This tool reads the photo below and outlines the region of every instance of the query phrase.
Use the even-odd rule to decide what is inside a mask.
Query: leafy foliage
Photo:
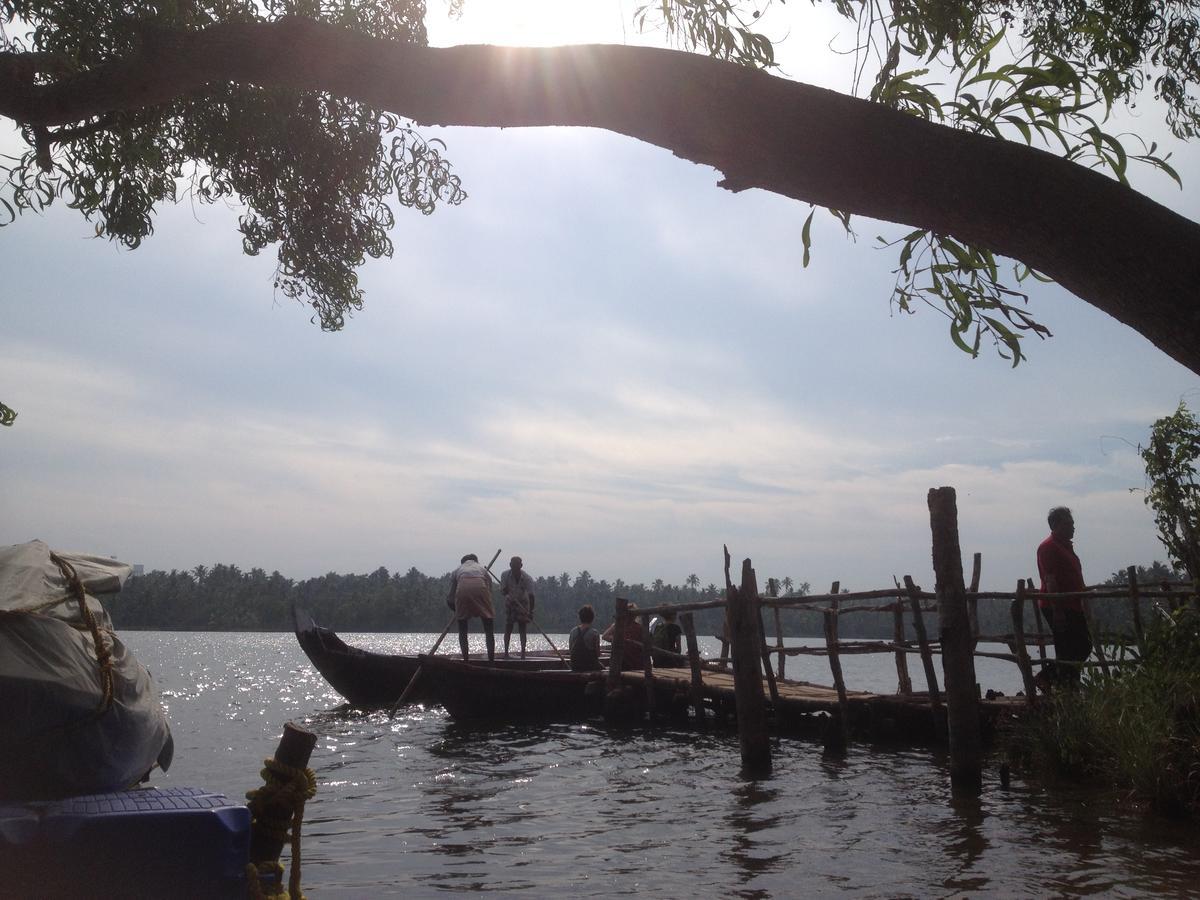
[[[209,204],[235,198],[247,208],[239,225],[246,254],[279,245],[275,289],[310,306],[323,329],[336,330],[363,303],[355,269],[366,259],[392,255],[392,202],[430,214],[439,202],[459,204],[466,196],[436,141],[427,142],[395,117],[356,102],[321,93],[285,91],[226,84],[161,107],[116,113],[55,131],[25,127],[21,133],[30,149],[1,168],[0,225],[28,210],[41,211],[61,199],[94,223],[95,233],[133,249],[153,233],[153,214],[158,204],[188,198]],[[0,25],[27,31],[0,41],[0,50],[26,54],[39,77],[82,71],[138,51],[147,27],[197,29],[214,24],[296,16],[334,23],[389,40],[425,43],[424,0],[334,2],[330,0],[201,0],[180,4],[141,0],[122,4],[73,0],[0,0]]]
[[[1182,401],[1175,413],[1157,420],[1152,427],[1148,445],[1139,449],[1145,465],[1149,485],[1144,502],[1154,510],[1159,536],[1176,567],[1185,569],[1192,580],[1200,578],[1200,484],[1197,479],[1197,463],[1200,458],[1200,423]]]
[[[1080,692],[1063,692],[1022,721],[1011,736],[1009,751],[1032,766],[1071,778],[1104,782],[1169,815],[1194,817],[1200,814],[1200,617],[1193,608],[1182,608],[1160,616],[1148,630],[1142,660],[1108,674],[1094,669],[1085,674]]]
[[[1127,185],[1130,163],[1143,163],[1180,180],[1167,158],[1135,135],[1109,133],[1104,126],[1117,103],[1133,103],[1150,80],[1156,97],[1167,105],[1167,120],[1177,136],[1190,139],[1200,127],[1200,103],[1195,96],[1200,77],[1200,0],[1153,3],[1142,0],[981,0],[831,0],[838,13],[855,24],[857,38],[852,52],[855,90],[870,101],[914,116],[997,138],[1042,145],[1079,164],[1105,170]],[[898,240],[878,239],[881,246],[901,249],[892,303],[901,312],[913,313],[919,302],[947,315],[954,345],[975,358],[985,337],[1015,366],[1025,357],[1021,341],[1025,336],[1048,337],[1051,332],[1023,309],[1029,297],[1012,286],[1041,275],[1017,264],[1002,280],[996,260],[987,248],[970,246],[929,230],[917,230]],[[657,0],[638,7],[637,22],[643,27],[661,27],[682,46],[747,66],[769,68],[776,65],[770,39],[752,29],[771,5],[770,0]],[[808,265],[811,247],[811,214],[802,231],[804,266]],[[845,215],[832,211],[851,232]]]

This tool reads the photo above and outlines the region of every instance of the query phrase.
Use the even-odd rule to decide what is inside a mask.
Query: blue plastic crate
[[[0,897],[58,897],[125,898],[152,897],[243,898],[246,894],[245,873],[250,841],[250,812],[245,806],[232,804],[224,795],[196,788],[171,787],[75,797],[57,801],[0,805]]]

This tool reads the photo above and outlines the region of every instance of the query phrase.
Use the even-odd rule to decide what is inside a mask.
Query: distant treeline
[[[298,581],[257,568],[245,571],[234,565],[221,564],[184,571],[154,571],[129,579],[120,593],[104,601],[117,628],[167,630],[291,631],[291,606],[296,603],[309,611],[320,623],[339,631],[439,632],[450,614],[446,604],[450,575],[429,576],[412,567],[404,575],[381,568],[367,575],[333,573]],[[578,608],[587,602],[595,608],[598,622],[611,621],[614,597],[623,596],[643,606],[713,600],[724,594],[714,583],[701,588],[697,576],[690,576],[683,585],[671,585],[660,579],[650,585],[596,580],[585,570],[572,577],[569,573],[535,578],[536,622],[549,633],[564,633],[576,624]],[[841,637],[891,638],[893,625],[891,615],[858,614],[843,617],[838,629]],[[786,610],[781,616],[786,636],[823,636],[823,620],[818,612]],[[1012,629],[1007,602],[981,601],[978,608],[982,634],[1002,634]],[[1131,631],[1131,613],[1126,603],[1102,601],[1095,606],[1102,630]],[[720,608],[696,612],[696,628],[700,636],[720,634],[723,618]],[[1138,567],[1139,582],[1148,585],[1179,576],[1161,562]],[[810,594],[810,584],[781,579],[780,594],[798,596]],[[498,626],[504,622],[503,600],[498,590],[494,592]],[[767,611],[764,622],[769,637],[775,634],[774,615]],[[1115,573],[1105,584],[1124,584],[1125,572]],[[1026,627],[1032,629],[1033,621],[1027,612]],[[936,634],[936,623],[928,623],[931,633]],[[879,600],[864,605],[880,606]]]

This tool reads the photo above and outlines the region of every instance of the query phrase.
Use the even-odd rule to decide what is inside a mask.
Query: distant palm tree
[[[794,583],[793,579],[789,576],[783,578],[781,582],[782,585],[786,594],[790,594],[792,590]]]
[[[202,585],[208,573],[207,568],[202,565],[198,565],[190,571],[195,577],[197,583]]]
[[[698,575],[693,573],[688,576],[685,581],[687,587],[693,591],[697,590],[700,584],[700,579]]]

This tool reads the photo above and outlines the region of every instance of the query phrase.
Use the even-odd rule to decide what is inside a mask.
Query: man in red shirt
[[[1042,593],[1071,593],[1086,591],[1080,561],[1073,548],[1075,525],[1071,511],[1065,507],[1055,507],[1049,511],[1048,522],[1051,533],[1037,548],[1037,560]],[[1039,605],[1048,619],[1053,635],[1056,660],[1082,662],[1092,653],[1092,641],[1083,610],[1082,599],[1076,597],[1058,600],[1039,599]],[[1078,684],[1081,670],[1078,666],[1046,665],[1036,681],[1044,690],[1056,682],[1074,687]]]

